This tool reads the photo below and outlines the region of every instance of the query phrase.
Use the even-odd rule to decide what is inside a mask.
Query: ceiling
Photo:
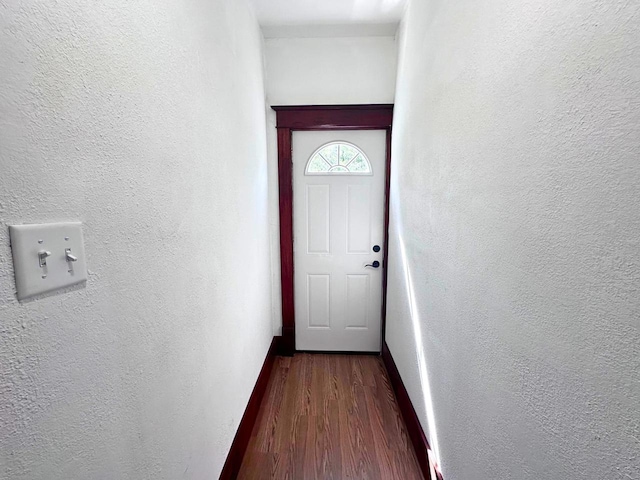
[[[264,27],[290,27],[332,25],[396,24],[400,21],[407,0],[250,0],[254,7],[260,25]]]

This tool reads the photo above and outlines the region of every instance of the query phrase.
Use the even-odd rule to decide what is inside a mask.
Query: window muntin
[[[371,165],[367,157],[362,150],[355,145],[344,141],[337,141],[324,144],[313,153],[306,164],[305,175],[372,175],[373,173]]]

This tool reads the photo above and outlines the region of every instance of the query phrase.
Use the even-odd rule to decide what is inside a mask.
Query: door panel
[[[347,254],[367,254],[372,251],[371,234],[371,210],[370,185],[347,185]]]
[[[307,209],[307,253],[311,254],[326,253],[330,253],[330,189],[329,185],[306,185],[307,193],[306,197]]]
[[[369,266],[376,260],[381,262],[384,249],[384,194],[386,135],[385,131],[370,130],[366,131],[297,131],[293,133],[294,239],[294,263],[296,334],[296,348],[300,350],[344,351],[379,351],[381,335],[382,266],[375,268]],[[333,142],[342,142],[356,146],[336,147]],[[383,248],[378,252],[373,251],[374,244]],[[307,164],[313,155],[307,172]]]
[[[309,328],[315,328],[330,329],[330,276],[325,274],[308,274],[307,280],[308,324]]]
[[[369,287],[369,275],[347,275],[347,304],[345,328],[349,329],[360,328],[364,329],[368,328],[368,323],[367,304],[361,300],[368,299],[370,294]]]

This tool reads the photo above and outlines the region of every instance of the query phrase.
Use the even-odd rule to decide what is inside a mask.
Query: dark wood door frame
[[[384,236],[382,294],[382,313],[381,352],[385,336],[388,253],[389,201],[391,157],[391,133],[393,113],[393,104],[370,104],[366,105],[321,105],[299,106],[272,106],[276,113],[276,122],[278,145],[279,209],[280,221],[281,286],[282,290],[282,339],[279,352],[284,355],[292,355],[295,351],[294,270],[293,205],[292,132],[304,130],[386,130],[385,212],[384,217]]]

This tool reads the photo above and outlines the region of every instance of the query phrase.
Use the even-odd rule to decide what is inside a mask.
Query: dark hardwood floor
[[[238,478],[251,479],[305,480],[310,479],[397,479],[408,480],[423,479],[381,359],[377,356],[312,354],[303,353],[290,357],[277,357],[266,392]]]

